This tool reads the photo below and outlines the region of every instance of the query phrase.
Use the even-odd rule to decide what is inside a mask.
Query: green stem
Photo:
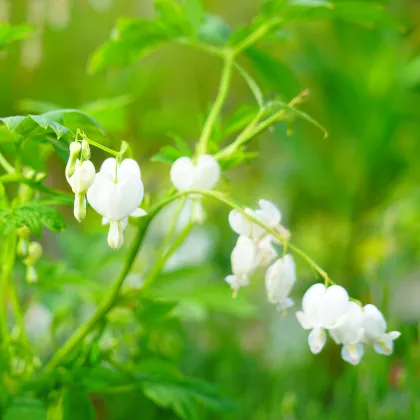
[[[0,153],[0,165],[5,169],[7,173],[11,174],[16,172],[14,167],[9,163],[2,153]]]
[[[183,243],[190,233],[194,226],[194,223],[189,223],[178,236],[171,246],[161,258],[159,258],[151,271],[144,281],[143,283],[142,290],[146,287],[150,287],[154,280],[164,268],[166,264],[169,259],[174,253]]]
[[[7,240],[3,241],[4,246],[2,255],[1,278],[0,305],[1,312],[0,317],[2,336],[2,343],[6,346],[9,340],[9,335],[7,311],[7,298],[9,290],[9,284],[12,274],[15,261],[16,236],[14,232],[9,234]]]
[[[120,152],[118,152],[103,145],[95,141],[88,138],[86,134],[82,131],[78,129],[76,133],[76,140],[78,136],[79,135],[91,145],[95,146],[95,147],[100,149],[116,157],[118,157],[120,156]]]
[[[79,344],[112,308],[118,299],[120,291],[125,279],[130,271],[140,248],[143,242],[144,236],[151,221],[162,208],[173,201],[178,197],[174,195],[164,199],[159,203],[150,209],[148,215],[143,218],[135,239],[129,251],[125,262],[120,274],[113,285],[108,295],[102,304],[85,324],[81,325],[69,339],[57,351],[46,365],[44,371],[50,371],[62,362]]]
[[[239,54],[248,48],[253,45],[261,39],[270,31],[281,23],[281,19],[275,18],[265,22],[247,37],[237,45],[234,49],[234,54],[235,56]]]
[[[227,98],[230,83],[232,75],[233,63],[233,57],[230,51],[226,51],[224,58],[224,64],[217,96],[204,125],[197,147],[197,154],[198,156],[206,153],[208,143],[215,123]]]

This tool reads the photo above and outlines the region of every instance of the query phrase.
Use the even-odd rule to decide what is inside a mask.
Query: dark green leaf
[[[300,91],[297,80],[294,74],[287,65],[264,51],[255,47],[253,47],[246,50],[246,55],[250,60],[253,67],[261,82],[265,84],[269,88],[290,98],[294,97]]]
[[[176,147],[182,156],[192,156],[193,153],[191,148],[187,142],[179,136],[175,134],[170,133],[166,134],[174,141]]]
[[[26,419],[35,420],[46,420],[47,416],[46,410],[44,404],[39,400],[34,398],[28,397],[18,397],[14,398],[11,404],[6,411],[3,418],[5,420],[22,420]]]
[[[63,410],[63,420],[95,420],[95,410],[93,405],[86,391],[79,388],[69,388],[64,391],[63,396],[62,404]]]
[[[227,119],[224,125],[222,139],[225,139],[243,129],[253,120],[258,112],[258,107],[249,104],[245,104],[237,108]]]

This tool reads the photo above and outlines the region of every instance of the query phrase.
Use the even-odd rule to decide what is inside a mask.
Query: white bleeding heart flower
[[[336,328],[343,324],[346,320],[349,302],[349,297],[347,292],[343,287],[336,285],[331,286],[327,288],[324,284],[318,283],[310,287],[304,295],[302,302],[302,311],[297,312],[296,315],[299,322],[304,329],[311,329],[308,339],[308,343],[311,351],[315,354],[319,353],[323,348],[326,342],[327,337],[325,329],[329,329]]]
[[[254,272],[257,266],[257,249],[253,241],[246,237],[240,236],[231,254],[232,275],[227,276],[225,280],[229,285],[230,283],[235,295],[240,288],[249,284],[250,277]]]
[[[87,198],[91,207],[110,223],[108,238],[108,244],[115,249],[121,247],[124,240],[123,236],[124,224],[127,218],[138,208],[142,201],[144,196],[144,187],[142,182],[140,169],[136,161],[132,159],[125,159],[118,166],[115,158],[109,158],[104,161],[99,172],[96,175],[94,182],[87,192]]]
[[[363,323],[366,341],[373,342],[375,351],[380,354],[385,355],[390,355],[393,351],[393,341],[400,337],[401,333],[397,331],[386,332],[387,326],[385,318],[379,309],[375,306],[371,304],[364,305],[364,316]]]
[[[201,155],[197,160],[195,164],[190,157],[179,157],[172,165],[170,172],[170,177],[173,184],[179,191],[183,191],[191,189],[208,190],[212,189],[216,185],[220,178],[221,174],[221,169],[219,164],[213,156],[209,155]]]
[[[329,330],[331,336],[335,343],[343,345],[341,352],[342,358],[349,363],[353,365],[357,365],[363,356],[364,352],[364,346],[363,344],[365,333],[363,325],[364,321],[364,315],[362,307],[358,304],[354,302],[349,302],[347,312],[346,318],[342,324]]]
[[[93,183],[95,179],[95,168],[92,162],[87,160],[83,161],[76,160],[72,172],[72,176],[67,176],[69,172],[66,168],[66,179],[70,185],[75,196],[74,207],[74,217],[80,222],[86,217],[86,201],[85,197],[86,193]]]
[[[288,254],[281,258],[280,258],[268,268],[265,277],[265,282],[268,299],[270,302],[276,304],[281,311],[283,312],[289,308],[294,304],[293,300],[288,296],[296,280],[296,268],[292,255]]]

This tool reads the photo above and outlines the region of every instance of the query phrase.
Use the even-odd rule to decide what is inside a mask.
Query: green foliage
[[[39,201],[31,201],[14,208],[7,209],[0,212],[0,223],[3,229],[7,227],[19,228],[25,226],[27,226],[35,236],[40,237],[42,233],[42,225],[54,232],[60,232],[65,229],[66,225],[60,213],[56,210],[47,206],[43,201],[37,200]]]
[[[0,23],[0,50],[4,49],[11,43],[22,40],[29,37],[34,27],[25,24],[21,25],[13,26],[7,23]]]
[[[4,416],[4,420],[20,420],[24,419],[39,420],[47,420],[47,415],[46,410],[44,404],[39,400],[34,398],[28,397],[18,397],[13,399]]]

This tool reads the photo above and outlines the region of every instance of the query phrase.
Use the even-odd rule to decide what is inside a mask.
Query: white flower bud
[[[79,156],[80,151],[82,146],[79,142],[72,142],[69,147],[70,151],[70,154],[68,162],[66,166],[66,177],[68,178],[72,177],[75,171],[76,167],[76,162]]]
[[[32,265],[27,265],[26,270],[26,280],[28,284],[36,284],[38,281],[38,276],[35,267]]]
[[[91,157],[91,153],[89,143],[85,140],[83,140],[82,143],[81,153],[83,161],[84,160],[90,160]]]
[[[67,179],[72,189],[75,194],[85,194],[89,188],[93,183],[95,179],[95,167],[91,161],[82,161],[84,162],[77,161],[74,174]]]
[[[32,266],[36,264],[41,257],[43,253],[42,245],[37,242],[31,242],[29,245],[28,249],[27,256],[23,261],[24,264],[28,266]]]

